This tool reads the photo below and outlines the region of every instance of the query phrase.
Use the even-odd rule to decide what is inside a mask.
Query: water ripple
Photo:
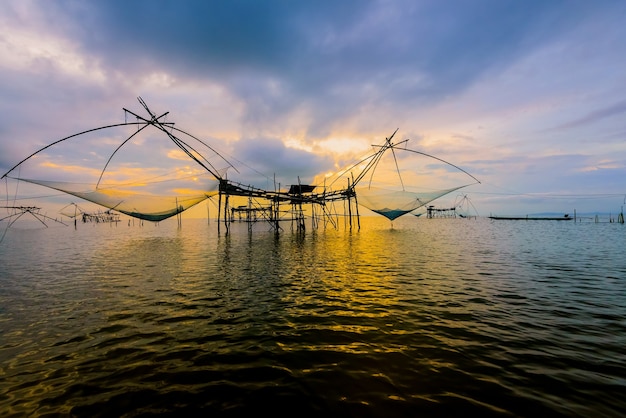
[[[620,225],[495,223],[484,220],[425,220],[388,223],[373,221],[358,232],[331,229],[279,235],[233,226],[230,236],[219,236],[208,227],[92,228],[64,231],[65,238],[43,231],[5,237],[0,255],[0,375],[0,411],[6,416],[236,416],[258,414],[313,416],[481,416],[620,417],[626,414],[626,361],[622,353],[626,342],[626,261],[612,256],[614,248],[623,248],[626,238]]]

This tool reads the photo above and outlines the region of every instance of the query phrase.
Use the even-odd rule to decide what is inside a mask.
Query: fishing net
[[[462,169],[444,160],[406,147],[408,140],[392,143],[393,133],[384,145],[374,146],[375,151],[354,164],[332,176],[331,185],[346,182],[353,191],[360,205],[391,220],[412,212],[449,193],[479,182],[476,178]],[[468,184],[468,178],[474,180]]]
[[[124,190],[119,188],[99,187],[77,183],[59,182],[40,180],[26,179],[22,178],[21,180],[29,183],[36,184],[60,191],[138,219],[157,222],[179,214],[210,197],[216,194],[219,183],[214,182],[212,190],[198,191],[198,194],[181,194],[168,196],[160,195],[149,195],[136,193],[130,190]],[[72,215],[65,213],[66,217]]]
[[[448,194],[465,186],[461,186],[450,189],[446,189],[428,192],[413,192],[405,190],[391,190],[372,187],[357,187],[356,190],[359,204],[393,221],[395,219],[422,207],[438,198]]]
[[[123,123],[87,130],[56,141],[31,154],[8,171],[1,178],[36,187],[44,187],[61,193],[58,202],[70,195],[126,215],[140,219],[157,222],[181,213],[220,192],[244,199],[265,200],[264,206],[278,202],[316,203],[326,210],[326,203],[343,200],[353,201],[391,220],[411,212],[451,192],[467,186],[467,177],[479,182],[473,176],[456,166],[438,158],[406,147],[407,139],[395,144],[391,141],[396,132],[381,145],[375,146],[373,152],[348,168],[337,173],[332,180],[327,177],[304,190],[299,183],[292,191],[280,193],[275,180],[265,190],[241,183],[230,182],[225,175],[230,168],[240,173],[220,153],[203,141],[167,122],[167,113],[157,116],[138,98],[149,116],[143,117],[124,108],[127,120]],[[26,192],[24,186],[16,186],[22,192]],[[252,170],[257,177],[262,173]]]
[[[52,201],[68,203],[66,199],[70,195],[135,218],[157,222],[179,214],[218,193],[220,179],[231,165],[206,143],[168,123],[163,115],[157,117],[144,106],[150,115],[147,119],[125,109],[131,118],[123,123],[92,129],[64,138],[46,146],[24,159],[2,177],[8,181],[16,182],[15,193],[6,193],[16,196],[19,189],[19,199],[34,199],[39,193],[33,188],[39,185],[62,193],[52,197]]]

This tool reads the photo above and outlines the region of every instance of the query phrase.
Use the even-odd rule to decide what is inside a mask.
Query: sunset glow
[[[356,162],[398,129],[396,143],[409,138],[406,146],[451,162],[482,181],[465,190],[481,213],[524,213],[535,211],[617,211],[623,201],[626,170],[624,78],[626,5],[619,2],[561,4],[484,1],[474,4],[455,2],[370,1],[356,4],[267,3],[243,6],[238,13],[227,3],[187,2],[183,8],[170,1],[155,9],[150,2],[94,2],[78,5],[72,2],[7,1],[1,11],[0,70],[3,102],[0,162],[2,174],[32,152],[63,137],[95,127],[124,122],[123,107],[139,113],[136,97],[140,96],[167,121],[206,142],[234,165],[234,169],[210,152],[205,155],[218,171],[228,169],[229,177],[243,183],[288,184],[316,182]],[[167,150],[147,137],[134,139],[112,161],[108,179],[140,182],[158,172],[168,173],[166,159],[182,162],[189,157],[177,148]],[[108,157],[101,148],[127,137],[125,133],[73,144],[43,164],[61,180],[72,173],[85,182],[97,179]],[[447,174],[420,168],[413,174],[408,165],[403,174],[411,186],[428,187]],[[92,161],[76,159],[92,152]]]

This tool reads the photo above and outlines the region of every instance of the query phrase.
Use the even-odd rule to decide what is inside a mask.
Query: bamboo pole
[[[217,217],[218,235],[220,232],[220,221],[221,209],[222,193],[221,186],[218,195],[218,212]]]
[[[351,194],[350,183],[350,179],[348,179],[348,188],[347,192],[348,202],[348,213],[349,223],[350,231],[352,228],[352,219],[351,200]]]

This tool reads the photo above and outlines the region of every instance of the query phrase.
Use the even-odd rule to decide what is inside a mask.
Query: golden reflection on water
[[[533,402],[539,412],[558,410],[557,400],[594,402],[612,388],[600,384],[618,376],[614,368],[594,368],[593,358],[599,352],[610,362],[617,362],[623,346],[620,337],[623,281],[616,280],[626,271],[616,260],[610,273],[587,252],[575,259],[557,259],[558,249],[531,244],[533,233],[519,229],[513,238],[502,235],[516,229],[472,220],[414,220],[395,220],[393,229],[386,220],[362,220],[362,230],[307,230],[305,234],[287,230],[278,235],[261,226],[249,234],[245,224],[233,225],[229,235],[217,234],[215,224],[183,222],[181,229],[167,225],[79,227],[58,240],[51,234],[24,238],[22,265],[12,259],[21,255],[12,248],[1,254],[8,262],[0,267],[18,279],[5,281],[0,306],[4,327],[2,347],[4,383],[12,390],[3,392],[5,410],[23,413],[69,412],[72,403],[107,405],[116,396],[121,404],[133,402],[127,388],[154,391],[156,402],[173,388],[189,393],[191,403],[225,395],[234,404],[245,405],[251,387],[263,387],[279,399],[285,392],[302,394],[301,398],[369,405],[385,413],[384,399],[400,403],[419,400],[442,405],[452,398],[452,405],[516,414],[519,404]],[[583,226],[569,225],[570,230],[557,230],[552,238],[569,233],[569,244]],[[580,390],[573,395],[553,389],[556,381]]]

